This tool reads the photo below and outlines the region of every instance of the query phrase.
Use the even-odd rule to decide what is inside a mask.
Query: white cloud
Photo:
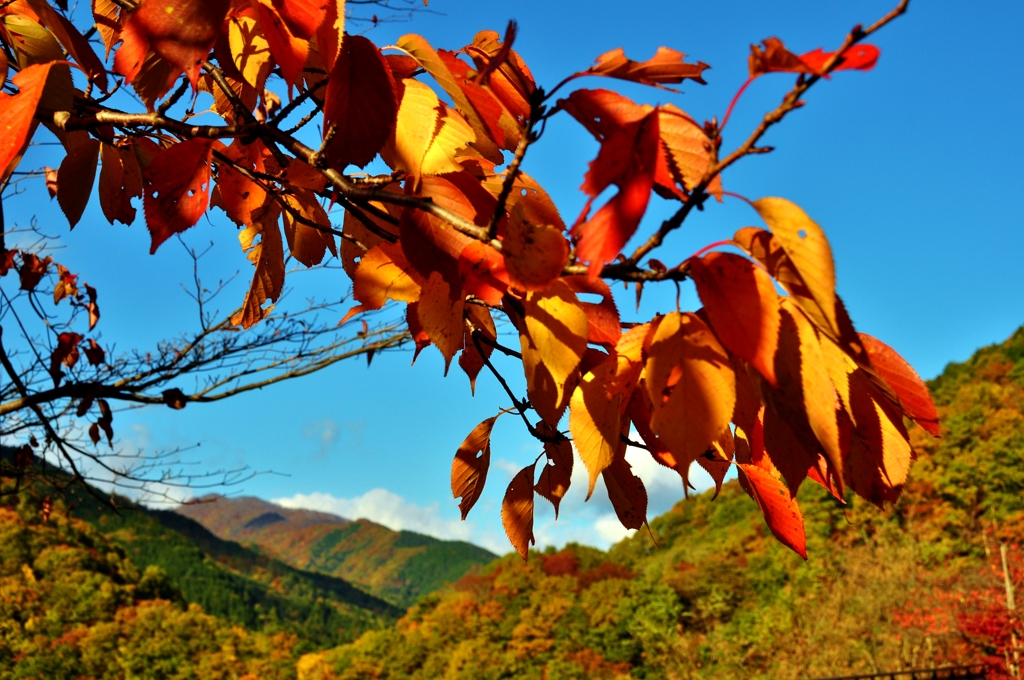
[[[315,454],[317,459],[324,459],[338,439],[340,431],[338,423],[332,419],[321,419],[307,423],[303,430],[303,437],[314,440],[318,446],[317,454]]]
[[[507,552],[508,546],[488,535],[475,535],[473,522],[463,522],[458,517],[447,518],[442,515],[439,502],[425,507],[409,502],[401,496],[383,488],[376,488],[354,498],[339,498],[326,493],[297,494],[289,498],[272,498],[272,502],[287,508],[301,508],[332,513],[351,520],[364,518],[383,525],[395,531],[408,530],[446,540],[470,540],[498,553]]]

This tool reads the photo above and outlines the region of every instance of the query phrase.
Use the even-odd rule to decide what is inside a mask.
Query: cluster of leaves
[[[14,168],[40,122],[55,134],[68,153],[54,177],[55,193],[72,226],[80,219],[98,171],[101,206],[109,222],[135,220],[132,199],[141,198],[153,252],[216,206],[241,228],[240,243],[254,269],[252,284],[231,323],[248,329],[264,320],[283,292],[286,256],[309,268],[338,256],[353,282],[354,305],[341,323],[396,302],[405,302],[408,331],[418,349],[436,346],[448,367],[456,355],[472,386],[485,366],[505,386],[518,414],[545,451],[512,480],[501,512],[510,541],[525,558],[531,539],[535,492],[557,505],[570,480],[573,444],[589,470],[589,496],[602,476],[622,525],[635,530],[646,522],[647,493],[623,456],[633,428],[656,460],[683,476],[696,460],[720,482],[733,465],[777,537],[803,556],[806,531],[794,496],[807,476],[841,498],[847,488],[879,505],[899,496],[912,456],[904,415],[935,433],[936,417],[927,389],[909,366],[884,343],[856,332],[836,292],[832,255],[823,230],[797,206],[779,197],[749,202],[768,229],[747,227],[671,267],[648,258],[694,209],[723,194],[721,173],[742,157],[771,150],[756,145],[768,128],[801,104],[806,89],[837,70],[872,68],[879,50],[860,41],[906,10],[906,2],[868,28],[855,27],[836,52],[793,53],[774,37],[751,49],[750,79],[775,71],[799,75],[780,105],[733,152],[722,156],[722,126],[713,120],[701,125],[675,105],[644,106],[606,89],[581,89],[555,100],[560,88],[583,77],[602,77],[663,88],[686,81],[702,83],[706,65],[664,46],[642,63],[615,49],[549,90],[539,86],[514,46],[515,23],[502,35],[484,30],[460,50],[437,50],[419,35],[406,35],[384,53],[366,37],[344,33],[344,0],[96,1],[92,18],[112,63],[110,70],[66,16],[41,0],[5,3],[3,43],[18,67],[1,114],[0,167]],[[566,225],[548,194],[521,169],[528,147],[540,139],[549,119],[562,112],[577,120],[601,145],[580,187],[589,199],[574,223]],[[607,281],[657,282],[693,279],[704,308],[637,321],[622,319]],[[484,488],[492,417],[469,435],[453,462],[452,490],[466,515]],[[626,256],[654,194],[677,205],[675,214]],[[210,95],[219,124],[196,124],[194,105],[177,118],[169,113],[189,89]],[[491,361],[496,350],[519,361],[527,382],[526,398],[517,398]],[[131,85],[148,110],[126,114],[107,105],[110,92]],[[497,314],[507,319],[519,334],[519,351],[499,344]],[[315,119],[323,123],[319,149],[308,147],[295,135]],[[374,178],[350,171],[380,156],[391,172]],[[346,210],[341,230],[333,227],[328,211],[337,204]],[[72,66],[86,74],[83,92],[73,86]],[[614,185],[618,192],[595,210],[595,201]],[[171,406],[192,398],[179,390]],[[725,244],[743,254],[712,250]],[[559,429],[568,410],[568,435]],[[282,83],[288,103],[273,88]]]

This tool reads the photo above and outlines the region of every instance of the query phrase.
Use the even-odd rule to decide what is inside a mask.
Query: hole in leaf
[[[808,233],[804,230],[798,230],[798,235],[801,239],[806,238],[807,234]]]

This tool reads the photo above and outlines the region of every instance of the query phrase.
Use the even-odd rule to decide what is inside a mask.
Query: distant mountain
[[[473,568],[490,562],[497,556],[480,547],[461,541],[445,541],[409,531],[395,531],[365,519],[352,521],[329,514],[309,510],[287,509],[257,498],[210,495],[178,508],[177,512],[196,521],[220,538],[258,547],[262,551],[299,569],[315,571],[344,579],[391,603],[404,608],[414,604],[418,598],[460,578]]]

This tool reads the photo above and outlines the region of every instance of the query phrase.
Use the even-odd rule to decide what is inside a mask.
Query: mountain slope
[[[867,673],[945,663],[958,664],[992,654],[981,640],[967,641],[956,630],[960,594],[1002,585],[1001,574],[985,566],[997,540],[1016,542],[1024,538],[1024,328],[1003,343],[982,349],[964,364],[951,364],[931,384],[945,436],[935,440],[916,428],[912,434],[919,457],[900,502],[884,512],[854,498],[844,507],[815,485],[806,483],[799,494],[808,533],[807,563],[773,540],[753,503],[733,481],[714,501],[710,492],[683,501],[650,524],[657,545],[642,531],[605,552],[577,546],[531,554],[528,564],[510,555],[416,605],[394,627],[370,633],[327,654],[341,678],[733,678],[737,677],[802,678]]]
[[[235,543],[219,539],[196,522],[169,511],[157,511],[131,506],[116,514],[81,494],[76,503],[75,516],[88,521],[121,546],[140,570],[152,565],[162,569],[188,602],[200,605],[206,612],[243,626],[248,630],[285,631],[299,634],[302,649],[323,648],[355,637],[364,630],[379,627],[402,611],[340,579],[302,571]]]
[[[419,597],[459,578],[476,566],[486,564],[496,557],[493,553],[468,543],[459,541],[444,541],[408,531],[397,532],[365,519],[351,521],[332,515],[312,511],[288,509],[251,497],[231,498],[208,496],[176,509],[180,514],[195,520],[221,538],[258,546],[260,550],[297,568],[332,575],[349,581],[386,600],[404,608],[414,603]]]

